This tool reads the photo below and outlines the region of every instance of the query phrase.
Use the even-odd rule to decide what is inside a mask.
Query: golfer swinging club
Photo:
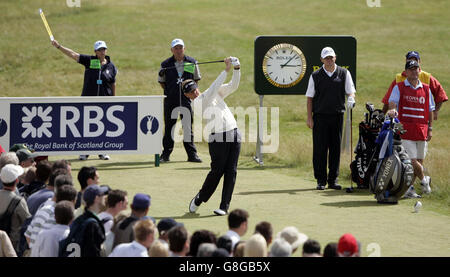
[[[211,169],[206,178],[201,189],[191,201],[189,207],[189,212],[195,213],[201,204],[208,201],[216,189],[223,175],[224,177],[221,202],[219,208],[213,212],[221,216],[227,214],[235,185],[237,170],[237,166],[241,145],[241,135],[234,116],[223,99],[234,92],[238,87],[240,79],[240,63],[238,58],[233,57],[229,57],[224,60],[225,64],[225,69],[205,92],[201,94],[195,81],[191,79],[185,80],[182,84],[183,93],[192,100],[191,105],[201,105],[204,118],[208,121],[206,128],[210,127],[210,134],[208,139],[208,143],[211,160]],[[234,68],[232,78],[229,83],[224,84],[227,74],[230,71],[232,64]]]

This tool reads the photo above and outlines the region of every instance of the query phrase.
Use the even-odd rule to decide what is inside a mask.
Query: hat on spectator
[[[24,144],[15,144],[8,150],[11,152],[16,152],[20,149],[25,149],[32,150],[29,148]]]
[[[184,47],[184,41],[182,39],[176,38],[171,42],[171,46],[172,48],[178,45],[180,45]]]
[[[30,150],[22,148],[16,151],[16,154],[19,160],[19,163],[23,162],[29,159],[35,158],[37,155],[31,152]]]
[[[24,173],[24,169],[21,166],[12,164],[6,164],[2,169],[0,173],[0,179],[4,184],[8,184],[12,183],[17,180],[19,176],[20,176]]]
[[[277,238],[282,238],[284,239],[291,244],[292,249],[296,249],[305,242],[308,238],[308,236],[304,234],[299,232],[297,228],[293,226],[288,226],[290,227],[285,227],[282,231],[277,234]]]
[[[146,209],[150,206],[151,202],[151,199],[150,195],[141,193],[137,193],[134,197],[133,199],[132,206],[133,209],[141,210],[145,210]]]
[[[322,49],[321,54],[321,58],[323,59],[329,56],[335,57],[336,55],[334,50],[330,47],[326,47]]]
[[[176,221],[172,218],[162,218],[157,225],[157,229],[158,229],[160,235],[161,235],[168,231],[173,227],[178,226],[182,226],[185,224]]]
[[[94,50],[96,51],[100,49],[100,48],[104,48],[107,49],[107,46],[105,42],[103,41],[99,41],[95,42],[94,46]]]
[[[342,235],[338,243],[337,251],[340,256],[344,256],[347,257],[355,255],[358,251],[358,244],[356,239],[352,234],[348,233],[347,233],[343,235]]]
[[[419,63],[417,61],[413,60],[410,60],[406,62],[405,66],[405,70],[408,69],[420,67]]]
[[[406,55],[406,59],[417,58],[415,59],[420,60],[420,56],[418,52],[416,51],[409,51]]]
[[[83,193],[83,199],[86,203],[88,207],[89,206],[93,204],[97,196],[101,196],[106,195],[109,191],[109,187],[107,186],[91,185],[87,187]]]
[[[289,242],[282,238],[276,238],[272,244],[270,251],[270,256],[273,257],[287,257],[291,256],[292,252],[292,248]]]

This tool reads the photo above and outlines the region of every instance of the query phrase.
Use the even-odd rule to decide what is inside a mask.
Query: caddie
[[[389,99],[389,108],[388,113],[392,118],[397,116],[406,131],[402,136],[402,144],[411,160],[414,170],[414,176],[418,177],[422,186],[422,190],[427,194],[431,192],[431,177],[424,175],[423,163],[427,150],[427,141],[430,141],[432,137],[432,124],[433,118],[432,113],[435,107],[430,88],[419,80],[420,66],[418,62],[414,60],[406,61],[405,70],[407,79],[399,83],[393,88],[392,93]],[[412,184],[405,194],[405,198],[416,198],[420,197],[415,191]]]

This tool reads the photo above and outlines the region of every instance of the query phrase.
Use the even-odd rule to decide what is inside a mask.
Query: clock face
[[[274,46],[268,50],[263,59],[263,71],[266,78],[271,84],[277,87],[284,88],[292,87],[299,83],[302,78],[303,78],[306,71],[306,60],[304,55],[299,48],[291,44],[286,43],[282,43]]]

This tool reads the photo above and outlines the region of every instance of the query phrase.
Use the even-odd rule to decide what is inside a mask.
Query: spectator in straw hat
[[[288,226],[290,227],[285,227],[282,231],[277,234],[277,238],[282,238],[284,239],[291,244],[292,250],[292,255],[308,238],[308,236],[304,234],[299,232],[297,228],[293,226]]]

